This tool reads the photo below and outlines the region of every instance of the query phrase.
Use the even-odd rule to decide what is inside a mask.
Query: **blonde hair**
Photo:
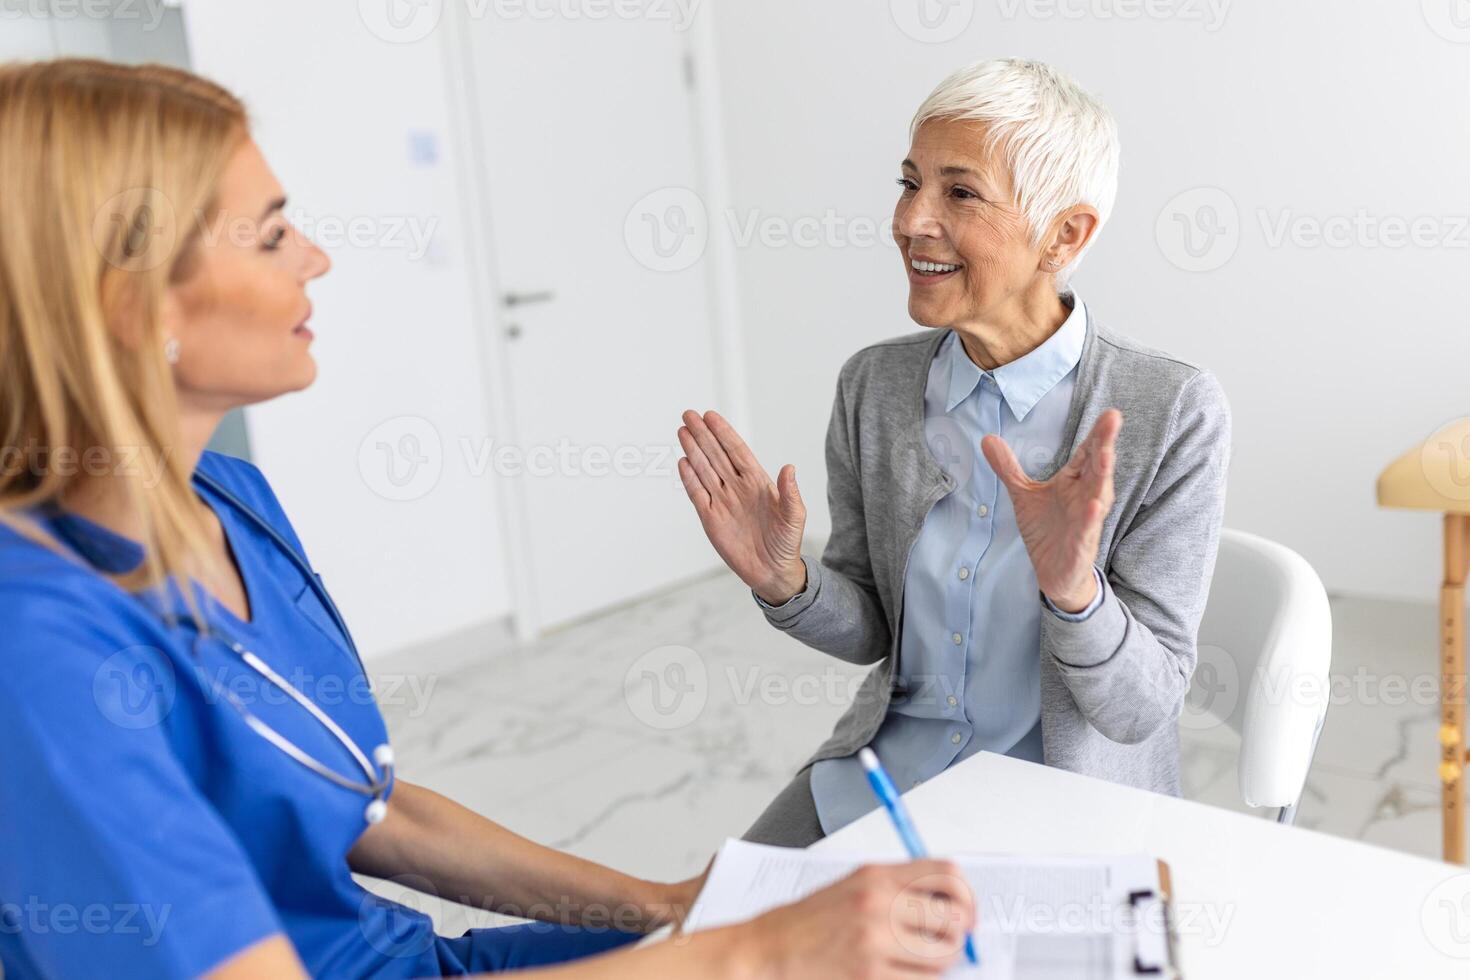
[[[172,450],[180,441],[178,409],[160,318],[169,284],[190,278],[203,226],[215,209],[218,180],[236,149],[250,135],[247,112],[237,97],[203,78],[162,65],[128,66],[84,59],[0,65],[0,267],[0,430],[8,458],[0,467],[0,522],[64,555],[69,553],[25,512],[39,505],[55,503],[99,461],[112,469],[143,529],[144,563],[122,575],[105,574],[130,592],[155,584],[164,596],[169,575],[186,584],[190,567],[214,568],[209,534],[185,464]],[[153,486],[126,466],[150,452],[159,478]],[[200,622],[192,590],[184,588],[184,598]]]

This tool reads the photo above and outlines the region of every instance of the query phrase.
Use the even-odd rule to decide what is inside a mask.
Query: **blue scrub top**
[[[365,829],[365,798],[313,774],[251,730],[213,685],[232,691],[257,715],[317,760],[359,783],[364,774],[336,737],[214,639],[197,644],[193,629],[165,627],[157,596],[128,594],[100,575],[0,525],[0,929],[0,972],[9,980],[41,976],[195,977],[270,934],[285,932],[312,975],[405,977],[441,974],[464,950],[460,940],[439,940],[427,916],[368,893],[351,878],[345,855]],[[361,667],[301,572],[251,521],[209,490],[199,491],[221,520],[250,596],[251,620],[245,623],[193,585],[209,616],[325,710],[369,756],[388,736]],[[207,452],[198,464],[301,550],[300,542],[263,476],[250,463]],[[141,559],[138,545],[82,518],[50,511],[42,519],[97,568],[121,572]]]

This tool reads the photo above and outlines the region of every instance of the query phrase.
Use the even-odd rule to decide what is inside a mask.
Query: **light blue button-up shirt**
[[[896,694],[872,746],[902,791],[985,749],[1041,763],[1040,694],[1040,605],[1036,575],[1018,529],[1009,496],[979,449],[982,438],[993,433],[1005,438],[1026,471],[1035,476],[1060,450],[1086,330],[1086,307],[1073,293],[1062,296],[1073,311],[1053,334],[1028,354],[988,372],[975,365],[954,332],[941,343],[930,366],[924,397],[926,441],[940,466],[955,479],[956,488],[932,507],[913,546],[906,569],[902,631],[895,681],[908,695]],[[823,830],[830,834],[878,805],[856,757],[816,762],[811,771],[811,790]],[[1086,619],[1101,602],[1101,586],[1090,607],[1066,619]]]

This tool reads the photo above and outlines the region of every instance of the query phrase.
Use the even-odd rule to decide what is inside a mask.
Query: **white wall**
[[[415,43],[389,43],[370,32],[354,3],[299,3],[288,0],[189,0],[184,9],[194,67],[242,95],[257,122],[256,137],[291,200],[287,215],[311,219],[305,230],[326,247],[336,268],[310,286],[319,376],[311,389],[247,411],[254,454],[293,517],[310,554],[350,622],[365,656],[417,643],[504,615],[512,608],[494,488],[488,475],[476,475],[462,445],[480,446],[490,435],[481,330],[472,307],[467,249],[468,219],[461,201],[439,31]],[[410,243],[401,219],[433,232],[427,253]],[[411,472],[398,448],[412,448],[413,439],[426,463]],[[384,451],[401,477],[414,477],[395,487]],[[350,240],[347,222],[359,223]]]
[[[1176,17],[1107,17],[1144,8],[1131,0],[951,2],[939,31],[964,29],[946,43],[922,43],[896,26],[920,0],[857,4],[820,0],[713,0],[730,174],[738,230],[754,215],[786,222],[835,216],[830,245],[735,245],[756,448],[769,470],[796,462],[816,532],[828,528],[821,446],[837,369],[850,353],[872,340],[915,330],[905,311],[906,283],[894,246],[851,244],[857,233],[891,214],[909,117],[947,71],[983,57],[1024,56],[1055,63],[1106,100],[1122,128],[1122,173],[1116,212],[1074,282],[1091,307],[1116,329],[1205,365],[1219,376],[1232,401],[1236,437],[1226,522],[1282,541],[1304,553],[1333,590],[1427,599],[1437,594],[1439,520],[1428,514],[1378,510],[1373,481],[1383,465],[1449,419],[1470,410],[1465,374],[1470,355],[1461,284],[1470,248],[1465,176],[1470,134],[1462,122],[1470,78],[1470,44],[1453,42],[1430,27],[1453,3],[1382,2],[1225,0],[1223,23],[1201,2],[1149,4]],[[1272,245],[1263,224],[1354,216],[1361,210],[1377,219],[1429,218],[1451,245],[1422,247]],[[1199,201],[1175,196],[1202,186],[1222,189],[1240,217],[1223,225],[1239,239],[1233,258],[1208,271],[1186,271],[1170,259],[1183,254],[1173,233],[1156,236],[1156,220]]]
[[[6,18],[0,25],[0,61],[15,60],[38,60],[56,55],[56,41],[49,23],[44,19],[27,15],[22,16],[19,9],[11,7],[11,0],[0,0],[0,17]]]
[[[184,43],[176,0],[85,0],[0,0],[0,60],[37,60],[54,57],[88,57],[127,63],[158,62],[176,65]]]

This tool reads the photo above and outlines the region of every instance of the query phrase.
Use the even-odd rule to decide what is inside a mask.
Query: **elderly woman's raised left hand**
[[[1093,600],[1097,587],[1093,573],[1103,520],[1114,501],[1113,473],[1116,438],[1123,420],[1118,409],[1109,409],[1099,417],[1086,439],[1051,479],[1039,482],[1027,476],[1010,447],[997,434],[984,437],[981,450],[1010,495],[1019,530],[1035,571],[1039,588],[1058,609],[1073,613],[1083,611]]]

